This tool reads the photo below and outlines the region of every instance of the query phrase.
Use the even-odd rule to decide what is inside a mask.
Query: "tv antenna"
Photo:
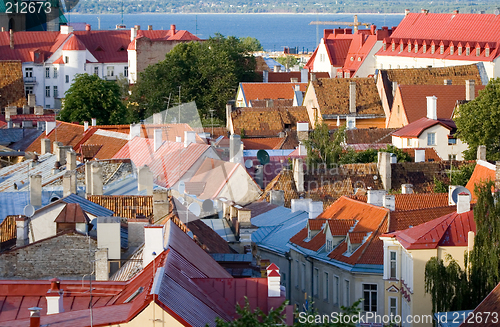
[[[354,28],[354,32],[356,32],[357,31],[359,26],[365,26],[369,27],[372,23],[362,23],[358,21],[358,16],[354,14],[354,21],[352,22],[332,21],[313,21],[308,24],[311,25],[338,25],[351,26]]]

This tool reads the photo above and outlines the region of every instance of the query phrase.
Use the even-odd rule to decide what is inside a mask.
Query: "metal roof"
[[[24,207],[30,203],[30,193],[28,192],[18,191],[20,192],[0,192],[0,221],[3,221],[7,216],[12,215],[24,215]],[[62,197],[62,192],[42,191],[42,206],[45,206],[51,203],[50,199],[56,198],[58,199]]]
[[[236,238],[228,223],[226,219],[201,219],[201,221],[202,221],[213,230],[226,241],[229,242],[236,242]]]
[[[214,254],[210,254],[212,258],[218,262],[252,262],[254,256],[250,253],[246,254],[242,254],[232,253],[233,254],[225,253],[212,253]]]
[[[88,213],[89,213],[94,216],[111,216],[115,213],[114,212],[108,209],[90,201],[84,198],[74,194],[67,195],[69,196],[63,198],[62,201],[66,203],[78,203],[83,210]]]

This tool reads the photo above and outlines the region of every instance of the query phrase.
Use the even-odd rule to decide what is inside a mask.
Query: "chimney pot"
[[[43,309],[39,307],[31,307],[27,309],[30,311],[30,327],[40,327],[40,311]]]
[[[410,13],[410,9],[405,9],[405,17]]]
[[[10,49],[14,49],[14,33],[13,29],[11,29],[9,30],[10,42]]]
[[[171,33],[171,35],[175,35],[176,31],[176,25],[172,24],[170,27]]]
[[[60,280],[56,278],[50,279],[51,287],[46,294],[47,308],[47,315],[58,314],[64,312],[63,300],[63,296],[64,292],[60,288]]]
[[[457,205],[457,214],[459,214],[467,212],[471,210],[470,205],[470,196],[467,192],[463,192],[458,194]]]
[[[90,24],[86,24],[85,30],[87,31],[91,31],[91,25]]]
[[[435,96],[427,96],[427,118],[435,120],[437,120],[437,97]]]
[[[148,25],[148,30],[153,30],[153,25]]]
[[[475,81],[473,80],[466,80],[466,99],[467,101],[471,101],[475,99]]]

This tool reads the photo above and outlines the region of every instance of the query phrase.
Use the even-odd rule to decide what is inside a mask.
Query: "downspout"
[[[288,273],[287,290],[287,300],[290,301],[291,299],[291,267],[292,259],[289,251],[285,253],[285,258],[287,259],[288,263]]]
[[[314,264],[312,258],[311,260],[309,255],[306,255],[305,257],[306,261],[310,262],[311,266],[311,297],[310,295],[311,299],[310,303],[311,307],[310,309],[311,311],[313,307],[314,297]],[[318,282],[319,284],[319,279]]]

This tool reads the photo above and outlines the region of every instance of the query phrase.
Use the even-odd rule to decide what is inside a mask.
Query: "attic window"
[[[354,61],[354,57],[350,57],[350,61]]]
[[[404,48],[404,44],[402,42],[400,45],[400,52],[402,52]]]
[[[411,52],[411,48],[412,48],[410,43],[409,45],[408,43],[408,52]]]
[[[125,51],[125,49],[122,45],[122,47],[120,47],[118,51]]]
[[[480,47],[476,48],[476,56],[480,56],[480,48],[478,48]]]
[[[427,48],[425,43],[424,45],[423,43],[423,53],[426,53]]]
[[[462,55],[462,48],[460,45],[458,48],[458,55]]]
[[[129,303],[131,301],[141,293],[144,289],[144,287],[139,287],[131,296],[124,301],[124,303]]]
[[[358,61],[361,61],[363,59],[360,57],[358,57]]]
[[[395,51],[395,44],[393,41],[392,46],[392,51]]]
[[[454,51],[454,47],[452,44],[450,47],[450,55],[453,55]]]
[[[444,54],[444,45],[441,45],[440,48],[440,54]]]
[[[470,47],[466,47],[466,56],[469,56],[470,54]]]
[[[331,240],[327,240],[326,243],[326,252],[328,253],[332,251],[333,249],[333,241]]]
[[[434,54],[435,52],[435,45],[431,45],[431,54]]]
[[[383,50],[386,51],[387,49],[387,44],[385,43],[383,43]]]
[[[415,53],[418,53],[418,44],[415,44]]]
[[[488,48],[486,48],[485,51],[485,56],[488,57],[489,57],[490,53],[490,49]]]
[[[100,46],[99,46],[94,50],[97,51],[104,51],[102,47]]]

